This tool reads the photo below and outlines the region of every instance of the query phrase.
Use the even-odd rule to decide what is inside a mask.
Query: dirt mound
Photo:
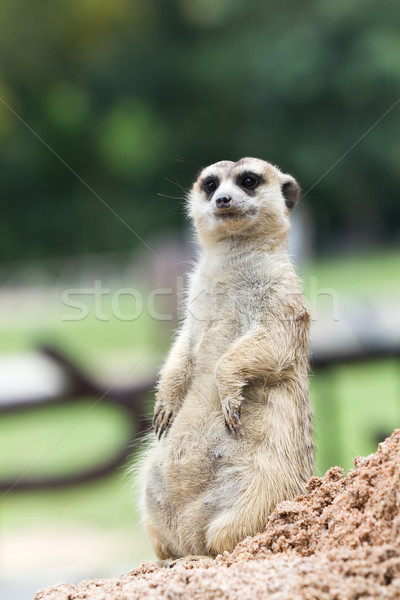
[[[333,467],[321,478],[313,477],[308,484],[306,494],[293,500],[280,503],[271,515],[264,532],[241,542],[232,553],[225,553],[214,559],[205,559],[177,565],[171,569],[158,567],[155,563],[144,563],[132,573],[118,579],[88,581],[75,586],[63,584],[38,592],[34,600],[105,600],[134,600],[144,598],[174,598],[243,599],[270,598],[274,600],[307,599],[330,600],[341,598],[349,599],[365,597],[381,599],[400,598],[400,430],[395,430],[391,437],[380,445],[376,453],[366,458],[355,458],[355,467],[346,478],[341,468]]]

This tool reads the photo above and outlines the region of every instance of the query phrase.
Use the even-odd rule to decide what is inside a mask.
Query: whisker
[[[183,191],[186,193],[187,193],[190,191],[189,188],[186,188],[177,182],[171,179],[167,178],[164,179],[167,181],[167,182],[177,186],[178,187]]]
[[[167,198],[177,200],[183,200],[186,199],[182,196],[173,196],[161,193],[158,192],[157,195],[158,196]]]
[[[180,162],[181,163],[186,164],[197,169],[200,169],[201,167],[200,163],[196,163],[192,161],[186,160],[188,159],[179,158],[175,158],[176,162]]]

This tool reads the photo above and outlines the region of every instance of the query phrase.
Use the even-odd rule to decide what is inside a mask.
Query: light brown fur
[[[298,187],[294,179],[269,163],[248,157],[237,162],[223,161],[203,169],[189,196],[188,208],[204,251],[191,277],[185,319],[160,375],[154,421],[157,435],[145,452],[141,474],[143,486],[142,509],[144,523],[159,559],[178,558],[188,554],[216,554],[232,549],[243,538],[263,530],[268,516],[278,502],[291,498],[301,491],[313,472],[314,457],[311,410],[308,395],[308,351],[309,317],[297,278],[286,251],[286,236],[289,229],[289,212],[298,197]],[[245,188],[244,178],[249,174],[259,180],[254,190]],[[217,209],[216,198],[230,197],[229,208]],[[211,178],[217,186],[215,192],[206,192],[203,184]]]

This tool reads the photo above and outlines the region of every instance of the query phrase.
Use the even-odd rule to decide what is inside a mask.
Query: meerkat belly
[[[189,500],[196,497],[206,489],[213,477],[218,459],[218,446],[226,442],[228,436],[221,411],[217,404],[217,392],[209,388],[204,390],[204,403],[199,399],[195,389],[191,389],[182,407],[171,426],[167,437],[161,440],[155,449],[154,473],[153,477],[159,480],[159,485],[169,502],[178,509],[182,509]]]
[[[265,443],[264,431],[267,407],[266,398],[260,387],[247,389],[248,402],[243,405],[243,435],[238,438],[233,437],[226,428],[215,383],[210,386],[210,376],[206,372],[194,379],[183,405],[171,427],[167,437],[154,447],[146,492],[148,507],[166,536],[168,530],[171,540],[180,540],[176,553],[206,553],[205,533],[212,520],[238,502],[244,491],[241,482],[243,472],[249,475],[253,467],[251,458],[255,450],[248,447],[250,442],[254,447],[255,429],[259,427],[260,435],[257,442],[261,445]],[[252,436],[248,435],[247,428],[251,428]],[[238,464],[238,456],[242,457]]]
[[[229,469],[222,478],[230,488],[234,479],[230,477],[229,468],[233,461],[229,454],[235,450],[231,441],[232,449],[227,448],[226,442],[221,434],[213,439],[209,436],[205,439],[193,434],[193,430],[188,430],[185,434],[173,436],[163,442],[155,449],[147,479],[146,492],[146,509],[169,550],[168,554],[173,557],[179,557],[188,554],[207,554],[206,532],[213,518],[226,509],[227,505],[226,498],[221,498],[221,470]],[[231,495],[230,502],[234,503],[238,500]],[[240,490],[236,490],[237,498]]]

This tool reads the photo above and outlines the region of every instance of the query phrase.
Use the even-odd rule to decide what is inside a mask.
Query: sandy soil
[[[354,600],[362,598],[400,599],[400,430],[395,430],[391,437],[381,444],[376,453],[366,458],[355,458],[355,467],[346,478],[341,468],[333,467],[321,478],[312,477],[308,484],[306,494],[279,504],[270,517],[264,532],[241,542],[232,553],[225,553],[213,559],[202,559],[175,565],[171,568],[161,568],[152,562],[142,563],[135,571],[118,579],[85,581],[76,586],[61,584],[38,592],[34,600],[134,600],[144,598],[254,600],[262,597],[277,600]]]

